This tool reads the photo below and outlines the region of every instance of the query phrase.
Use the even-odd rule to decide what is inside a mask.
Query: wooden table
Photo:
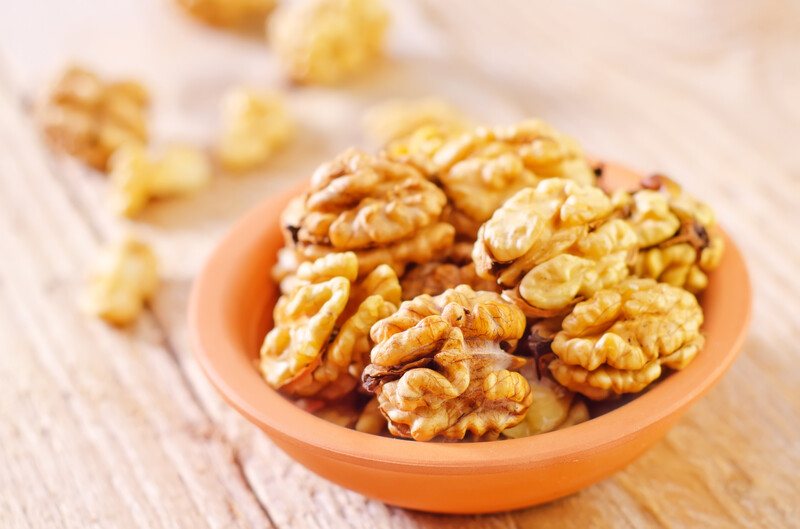
[[[38,88],[70,59],[79,59],[112,75],[140,77],[154,89],[156,104],[153,117],[157,140],[209,141],[213,137],[218,96],[231,83],[282,86],[273,57],[261,42],[209,30],[185,18],[167,1],[85,2],[54,0],[44,3],[8,3],[0,9],[0,253],[0,527],[192,527],[499,527],[800,527],[800,191],[800,7],[790,0],[763,2],[541,2],[396,1],[390,60],[367,76],[337,90],[287,88],[303,137],[258,175],[217,178],[210,190],[194,198],[156,204],[135,224],[120,222],[108,212],[104,179],[44,149],[30,120],[30,103]],[[667,438],[621,473],[576,495],[537,508],[485,517],[434,516],[385,506],[325,482],[288,459],[257,430],[222,403],[197,368],[187,344],[185,308],[191,280],[209,250],[233,219],[265,196],[308,174],[316,164],[350,143],[362,143],[358,116],[367,105],[390,96],[443,95],[487,122],[539,115],[580,138],[589,151],[641,168],[666,172],[712,203],[748,259],[756,295],[753,325],[740,359],[721,384],[674,428]],[[121,332],[82,315],[75,304],[96,247],[126,229],[152,242],[162,262],[163,284],[150,310],[136,326]]]

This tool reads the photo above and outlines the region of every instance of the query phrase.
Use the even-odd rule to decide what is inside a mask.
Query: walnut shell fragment
[[[628,276],[628,264],[636,252],[637,236],[626,220],[611,218],[612,204],[608,196],[598,188],[563,179],[552,178],[543,181],[535,188],[522,189],[506,201],[480,229],[472,254],[478,276],[493,280],[506,289],[503,295],[516,302],[530,317],[549,317],[563,312],[580,299],[590,296],[600,289],[616,284]]]
[[[349,393],[354,389],[364,367],[367,363],[370,349],[369,332],[371,325],[395,312],[401,296],[398,279],[392,268],[384,265],[378,267],[361,280],[357,282],[358,262],[354,252],[329,254],[312,263],[302,263],[294,276],[285,280],[287,292],[279,298],[274,311],[274,328],[267,334],[261,349],[260,371],[267,382],[274,388],[290,395],[334,400]]]
[[[437,296],[422,295],[402,304],[398,312],[374,325],[371,331],[372,339],[376,344],[371,353],[371,364],[364,369],[363,379],[365,388],[375,393],[381,410],[389,422],[389,429],[392,435],[426,441],[437,437],[462,440],[468,431],[476,438],[492,439],[521,420],[532,402],[528,381],[516,371],[524,364],[524,360],[505,351],[504,347],[513,347],[524,331],[525,317],[517,307],[505,301],[496,293],[475,291],[464,284]]]
[[[553,377],[565,387],[595,400],[602,400],[614,395],[640,392],[662,374],[662,365],[674,369],[682,369],[692,361],[705,342],[699,328],[703,321],[703,313],[694,295],[683,289],[649,279],[630,278],[613,287],[599,291],[586,301],[581,302],[564,318],[561,331],[556,334],[551,345],[552,351],[557,357],[548,365]]]

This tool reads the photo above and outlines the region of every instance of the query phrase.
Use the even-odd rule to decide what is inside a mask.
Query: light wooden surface
[[[8,2],[0,6],[0,512],[0,527],[196,528],[259,527],[498,527],[800,527],[800,165],[800,7],[793,0],[660,2],[466,2],[423,0],[393,3],[392,61],[341,90],[291,89],[290,102],[302,125],[302,138],[259,175],[217,178],[211,190],[193,199],[154,205],[137,224],[122,224],[107,212],[103,179],[43,149],[30,121],[29,108],[37,88],[69,59],[79,59],[110,74],[139,76],[154,88],[156,138],[207,141],[213,136],[217,98],[227,85],[241,82],[281,86],[273,58],[261,43],[206,30],[181,16],[167,1],[87,2],[55,0],[37,3]],[[435,516],[392,508],[331,485],[290,461],[251,425],[224,406],[200,373],[187,344],[185,306],[192,276],[228,224],[250,206],[349,143],[362,143],[357,118],[365,106],[390,95],[444,95],[485,121],[502,121],[537,114],[579,137],[590,151],[643,169],[664,171],[713,204],[747,257],[756,291],[754,322],[741,356],[723,382],[676,426],[666,439],[621,473],[574,496],[532,509],[483,517]],[[98,245],[129,228],[154,244],[163,265],[163,285],[150,311],[133,328],[121,332],[81,315],[76,304],[86,269]]]

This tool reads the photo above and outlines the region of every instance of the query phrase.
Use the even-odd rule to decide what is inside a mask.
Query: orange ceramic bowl
[[[701,300],[705,310],[706,347],[685,370],[672,374],[648,392],[614,410],[576,426],[528,438],[477,443],[416,442],[367,434],[334,425],[299,408],[266,385],[254,367],[260,345],[270,325],[277,288],[269,273],[282,242],[279,227],[279,212],[299,188],[268,199],[238,222],[211,255],[194,286],[188,312],[196,357],[213,385],[231,405],[262,430],[291,457],[324,478],[369,497],[397,506],[446,513],[483,513],[531,506],[565,496],[600,480],[625,466],[661,438],[689,407],[717,383],[735,359],[744,338],[751,310],[751,291],[747,272],[740,252],[726,235],[726,253]],[[609,163],[603,176],[604,185],[634,187],[639,175]]]

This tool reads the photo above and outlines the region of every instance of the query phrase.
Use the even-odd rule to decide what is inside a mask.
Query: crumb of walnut
[[[302,0],[298,2],[279,6],[271,18],[268,29],[268,38],[280,61],[290,77],[297,82],[316,84],[334,84],[364,70],[381,55],[389,17],[381,0]]]
[[[238,29],[253,29],[263,27],[266,17],[275,6],[276,0],[177,0],[178,4],[187,12],[198,19],[213,26]]]
[[[210,162],[205,154],[193,147],[178,145],[173,145],[166,148],[160,158],[154,160],[143,147],[135,145],[125,145],[116,151],[110,161],[111,200],[113,209],[120,215],[131,217],[140,212],[151,200],[189,195],[207,186],[211,179],[212,171]]]
[[[407,161],[430,173],[429,177],[439,181],[453,208],[453,215],[462,215],[478,224],[485,222],[504,201],[522,188],[535,186],[544,179],[559,177],[585,184],[594,184],[594,173],[576,141],[560,133],[545,123],[535,119],[505,127],[479,127],[469,132],[452,135],[442,131],[433,135],[435,142],[423,142],[411,135],[405,147],[393,146],[388,151],[390,156]]]
[[[280,148],[289,141],[294,132],[294,124],[288,113],[281,96],[275,93],[243,88],[238,88],[227,93],[222,101],[222,134],[218,144],[217,151],[221,164],[226,170],[234,172],[243,172],[259,167],[265,162]]]
[[[366,367],[362,378],[366,389],[376,394],[382,412],[389,422],[389,430],[392,435],[426,441],[438,437],[461,440],[469,431],[475,438],[494,439],[505,429],[520,422],[532,401],[528,381],[516,371],[524,364],[524,360],[507,352],[503,348],[512,348],[525,330],[525,317],[517,307],[502,300],[498,293],[476,292],[466,285],[461,285],[438,296],[422,295],[403,303],[395,314],[372,326],[371,337],[376,344],[370,355],[371,364]]]
[[[703,319],[703,313],[694,295],[683,289],[649,279],[630,278],[613,287],[596,292],[591,298],[576,305],[570,314],[564,318],[561,331],[554,337],[551,347],[557,358],[550,363],[549,368],[555,379],[564,386],[595,400],[601,400],[614,395],[639,392],[661,375],[662,366],[680,370],[690,363],[705,343],[700,329]]]
[[[630,195],[620,193],[615,205],[616,210],[633,225],[639,238],[639,254],[632,268],[636,275],[651,278],[677,286],[683,287],[696,294],[708,286],[707,274],[717,267],[724,251],[724,241],[717,227],[714,213],[708,205],[696,199],[686,192],[674,181],[662,175],[654,175],[642,180],[642,189]]]
[[[638,239],[631,226],[624,220],[610,217],[613,204],[600,188],[568,180],[552,178],[543,181],[535,188],[522,189],[504,203],[480,229],[472,254],[479,276],[493,280],[505,288],[504,295],[513,300],[531,317],[549,317],[564,311],[581,298],[591,296],[594,292],[617,283],[628,276],[628,263],[635,254]]]
[[[422,127],[438,127],[451,133],[463,132],[471,126],[469,119],[452,105],[438,98],[429,97],[415,100],[405,100],[395,99],[386,101],[370,108],[365,114],[363,120],[363,126],[366,136],[377,145],[385,145],[411,136]]]
[[[384,265],[377,267],[361,280],[357,280],[358,265],[356,253],[351,252],[328,254],[315,261],[300,264],[295,274],[284,279],[286,291],[279,299],[274,310],[274,328],[267,334],[261,349],[260,371],[269,385],[287,394],[303,397],[314,397],[330,400],[336,399],[350,393],[355,388],[368,359],[370,347],[369,332],[372,325],[395,311],[400,302],[401,294],[398,279],[391,267]]]
[[[351,148],[332,161],[319,167],[312,177],[311,188],[304,196],[290,202],[281,217],[286,246],[292,248],[301,261],[312,260],[332,252],[352,250],[358,254],[361,276],[382,263],[390,264],[400,275],[408,263],[422,263],[442,257],[452,245],[454,238],[454,227],[438,220],[447,199],[441,191],[412,167],[369,155]]]
[[[78,66],[71,66],[61,75],[37,109],[37,118],[49,143],[53,146],[81,160],[88,165],[101,171],[106,171],[108,159],[120,146],[128,144],[144,145],[148,140],[146,113],[149,97],[147,90],[135,81],[105,82],[94,73]]]
[[[154,295],[158,282],[156,258],[149,246],[132,238],[127,238],[104,249],[89,281],[84,307],[88,312],[116,325],[125,325],[133,322],[142,311],[146,302]]]

